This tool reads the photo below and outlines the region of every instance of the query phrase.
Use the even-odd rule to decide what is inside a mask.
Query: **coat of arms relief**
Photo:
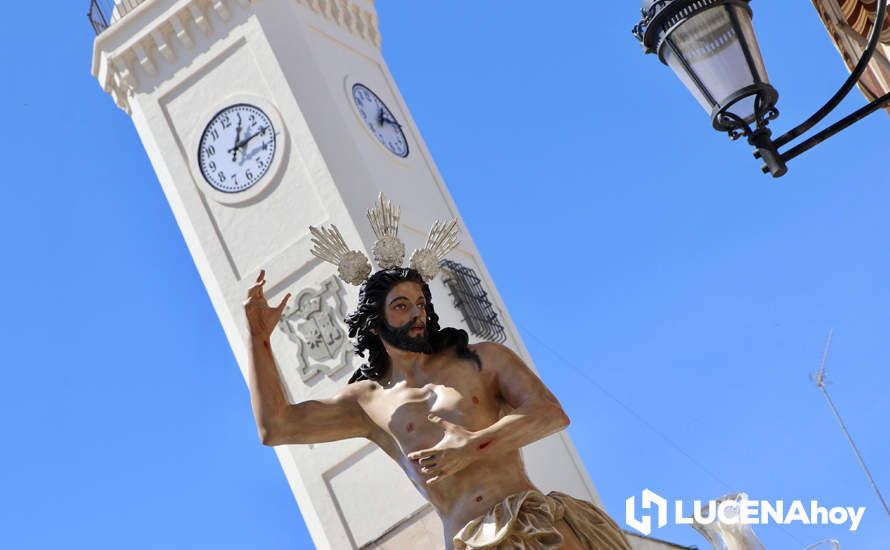
[[[342,370],[351,364],[352,351],[343,319],[345,315],[345,307],[342,297],[342,289],[336,275],[321,283],[320,287],[302,290],[286,307],[279,322],[279,327],[296,346],[297,371],[302,381],[307,382],[320,373],[332,378]]]

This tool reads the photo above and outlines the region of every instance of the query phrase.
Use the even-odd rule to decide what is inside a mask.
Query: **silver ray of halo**
[[[367,217],[376,236],[380,239],[387,236],[392,237],[397,237],[400,219],[400,207],[395,206],[389,201],[385,199],[382,191],[378,196],[378,200],[374,208],[367,210]]]
[[[338,265],[340,261],[350,250],[337,227],[333,224],[328,228],[324,227],[318,228],[311,226],[309,227],[310,231],[313,236],[311,240],[314,245],[311,252],[315,256],[334,265]]]
[[[451,222],[443,223],[437,220],[433,225],[430,231],[425,248],[431,251],[437,258],[440,261],[452,250],[457,247],[460,243],[457,239],[458,229],[457,224],[457,220],[453,219]]]

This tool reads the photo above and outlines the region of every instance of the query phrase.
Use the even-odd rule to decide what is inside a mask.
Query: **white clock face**
[[[364,85],[360,84],[355,84],[352,89],[353,100],[364,123],[381,144],[394,154],[401,157],[407,157],[409,152],[408,144],[400,124],[392,113],[378,96]]]
[[[199,143],[198,161],[203,177],[213,188],[226,193],[237,193],[252,187],[265,175],[272,163],[276,150],[276,135],[270,119],[260,108],[244,103],[228,106],[216,114],[206,126]]]

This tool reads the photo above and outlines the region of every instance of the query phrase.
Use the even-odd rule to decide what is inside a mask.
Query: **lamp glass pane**
[[[709,115],[714,105],[712,102],[696,82],[693,75],[684,67],[681,56],[678,55],[676,50],[671,41],[668,37],[664,52],[664,57],[665,61],[671,68],[676,75]]]
[[[761,82],[768,83],[769,79],[753,27],[750,13],[741,7],[733,5],[729,8],[735,11],[742,33],[742,38],[748,46],[754,65],[755,69],[759,75]]]
[[[728,111],[740,117],[750,124],[754,121],[755,106],[756,94],[752,94],[747,96],[733,104],[733,106],[728,109]]]
[[[750,40],[753,36],[750,18],[745,10],[732,5],[719,5],[692,16],[672,32],[669,38],[675,51],[669,55],[670,45],[666,45],[665,60],[710,115],[713,105],[694,83],[696,76],[715,102],[721,103],[743,87],[753,84],[755,80],[740,43],[740,37],[732,22],[729,10],[735,10],[742,30],[742,39]],[[738,102],[732,111],[742,118],[749,120],[753,117],[754,99],[748,99]],[[754,67],[765,79],[765,71],[756,41],[749,41],[748,46],[755,60]],[[692,71],[694,76],[685,73]]]

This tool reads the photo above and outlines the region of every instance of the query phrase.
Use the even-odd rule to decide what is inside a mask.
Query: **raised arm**
[[[289,293],[276,308],[270,307],[265,299],[262,288],[265,283],[264,274],[262,270],[256,282],[249,290],[247,299],[244,305],[250,332],[249,386],[252,406],[260,439],[266,445],[317,443],[356,437],[371,437],[371,423],[360,406],[359,400],[366,386],[361,384],[352,384],[333,397],[328,399],[306,401],[298,404],[289,403],[277,369],[271,349],[270,337],[290,296]]]

